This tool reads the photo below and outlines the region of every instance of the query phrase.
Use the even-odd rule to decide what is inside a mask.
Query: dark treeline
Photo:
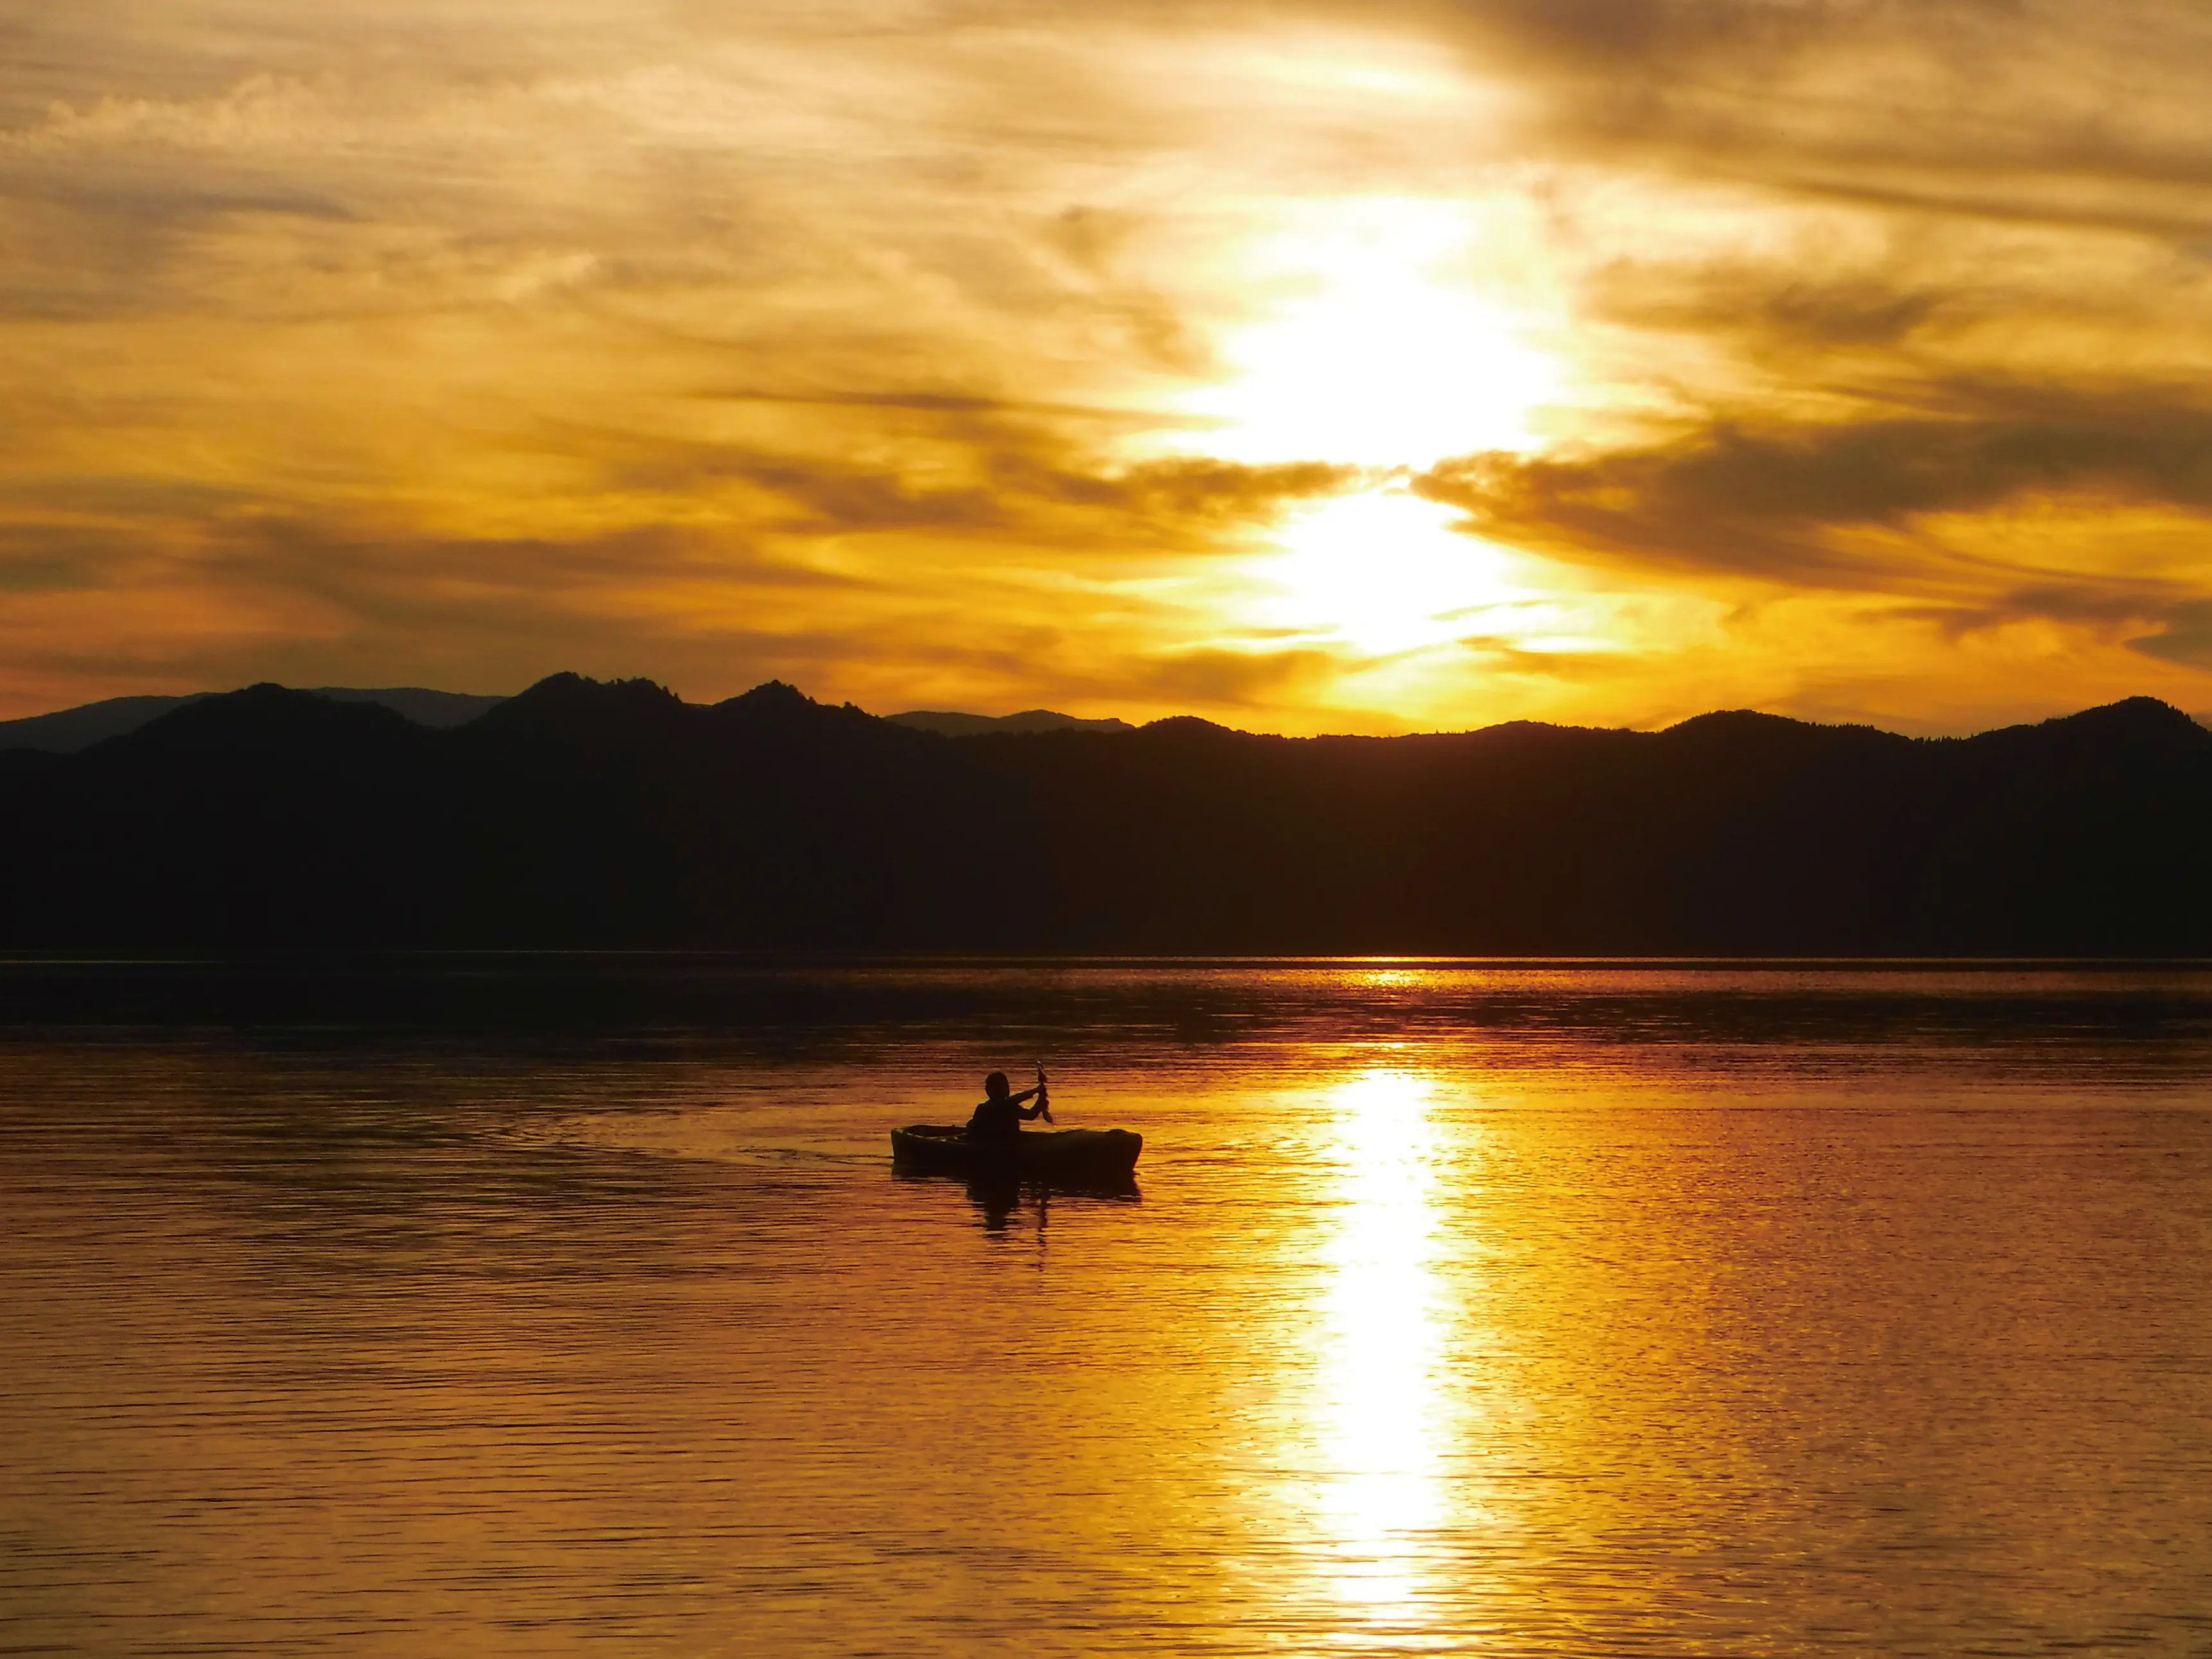
[[[810,701],[775,684],[713,707],[688,706],[654,685],[556,677],[450,731],[421,727],[387,708],[266,686],[194,702],[80,754],[0,753],[0,942],[11,946],[605,946],[1226,953],[2191,955],[2212,953],[2212,863],[2205,859],[2212,732],[2148,698],[1966,739],[1924,740],[1742,713],[1707,715],[1658,734],[1510,725],[1463,735],[1285,740],[1171,720],[1129,733],[1065,731],[952,738]]]

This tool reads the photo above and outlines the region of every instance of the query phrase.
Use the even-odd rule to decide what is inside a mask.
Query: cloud
[[[2059,0],[1413,0],[1388,14],[1458,43],[1472,65],[1529,79],[1544,89],[1533,106],[1548,143],[1586,154],[1641,156],[1688,173],[1754,180],[1799,191],[1952,213],[2192,232],[2212,216],[2212,174],[2201,88],[2212,68],[2212,21],[2185,0],[2123,0],[2089,8]]]
[[[1605,681],[1636,672],[1636,665],[1622,653],[1591,650],[1532,650],[1515,636],[1476,635],[1463,637],[1455,642],[1463,649],[1476,655],[1492,672],[1535,678],[1578,682]]]
[[[2165,629],[2156,635],[2129,640],[2129,648],[2148,657],[2197,668],[2212,670],[2212,600],[2197,600],[2169,607],[2165,615]]]
[[[1376,469],[1329,462],[1249,464],[1194,456],[1150,461],[1091,474],[1040,469],[1017,461],[995,469],[1009,484],[1113,515],[1109,521],[1127,535],[1142,526],[1196,547],[1224,528],[1235,538],[1272,522],[1289,506],[1348,493],[1376,480]]]
[[[1961,578],[1961,556],[1938,541],[1852,537],[1850,532],[1908,532],[1937,517],[1986,513],[2034,499],[2173,508],[2205,556],[2212,556],[2212,525],[2197,521],[2212,505],[2212,410],[2166,386],[2082,391],[2060,387],[1938,383],[1922,390],[1928,412],[1811,421],[1721,416],[1661,441],[1559,455],[1478,454],[1443,463],[1412,480],[1415,493],[1462,510],[1472,532],[1567,556],[1717,572],[1771,582],[1861,589],[1926,576],[1948,582]]]
[[[1152,700],[1173,705],[1195,703],[1218,707],[1261,707],[1285,694],[1323,683],[1346,665],[1342,653],[1306,647],[1299,649],[1245,652],[1217,648],[1198,648],[1152,657],[1136,667],[1136,676]]]
[[[1802,372],[1808,352],[1897,351],[1928,332],[1964,326],[1995,297],[1970,282],[1900,283],[1884,273],[1825,271],[1792,259],[1762,264],[1729,260],[1670,268],[1629,259],[1600,268],[1585,278],[1582,297],[1591,311],[1610,321],[1640,329],[1726,338],[1766,360],[1780,359]]]
[[[866,702],[1169,712],[1180,701],[1317,725],[1573,713],[1619,723],[1687,699],[1925,698],[1936,724],[1978,674],[2059,702],[2140,675],[2163,690],[2203,671],[2212,361],[2212,21],[2179,1],[1310,0],[1305,4],[851,0],[731,5],[542,0],[520,29],[510,0],[97,0],[0,9],[0,581],[9,707],[301,672],[508,689],[553,667],[655,675],[708,696],[775,673]],[[1397,662],[1310,647],[1327,614],[1280,627],[1282,545],[1310,562],[1314,507],[1516,424],[1505,372],[1440,387],[1449,328],[1362,329],[1410,295],[1414,316],[1478,320],[1554,368],[1522,446],[1428,467],[1412,486],[1499,545],[1498,592],[1587,617],[1601,651],[1538,651],[1513,632]],[[1407,356],[1316,430],[1412,432],[1413,454],[1362,467],[1319,441],[1256,447],[1208,410],[1270,339],[1282,396],[1302,395],[1294,366]],[[1339,537],[1351,584],[1421,607],[1425,559]]]

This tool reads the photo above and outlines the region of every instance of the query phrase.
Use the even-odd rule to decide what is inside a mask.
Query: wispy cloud
[[[775,674],[863,702],[1200,713],[1296,729],[1471,723],[1516,714],[1640,722],[1717,702],[1958,724],[2147,690],[2203,708],[2212,580],[2212,19],[2183,1],[1403,0],[1015,6],[992,0],[826,0],[826,3],[270,0],[0,4],[0,702],[16,713],[84,697],[285,677],[509,690],[556,667],[655,675],[708,697]],[[1281,575],[1326,503],[1407,487],[1473,532],[1424,552],[1329,542],[1337,594],[1443,591],[1418,568],[1462,548],[1499,586],[1476,632],[1377,652]],[[1241,380],[1326,413],[1257,443],[1268,409],[1215,394]]]

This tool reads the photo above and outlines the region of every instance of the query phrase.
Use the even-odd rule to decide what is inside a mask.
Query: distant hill
[[[658,685],[556,676],[462,725],[433,729],[380,705],[265,686],[193,701],[79,752],[0,751],[0,943],[16,947],[372,945],[1271,953],[1956,956],[2212,956],[2212,732],[2149,698],[1964,739],[1923,739],[1739,711],[1707,714],[1656,734],[1514,723],[1466,733],[1380,738],[1259,737],[1182,718],[1127,732],[996,730],[955,742],[773,683],[711,707],[686,704]]]
[[[965,738],[999,732],[1018,734],[1066,730],[1125,732],[1138,729],[1127,722],[1115,718],[1081,719],[1044,709],[1036,709],[997,717],[950,711],[914,710],[885,717],[892,723],[945,736]]]
[[[68,754],[136,730],[170,710],[221,694],[198,693],[178,696],[141,696],[114,698],[40,715],[0,722],[0,750],[22,749]],[[342,702],[370,702],[391,708],[419,725],[441,729],[467,723],[505,699],[415,688],[362,689],[319,688],[312,694]]]
[[[135,730],[169,710],[216,694],[202,693],[187,696],[137,696],[118,697],[43,714],[0,722],[0,749],[27,749],[68,753]]]
[[[143,696],[118,697],[44,714],[0,722],[0,750],[26,748],[66,754],[133,731],[174,708],[220,694],[204,692],[178,696]],[[945,736],[969,737],[999,732],[1019,733],[1058,730],[1129,732],[1137,728],[1119,719],[1085,720],[1041,708],[997,717],[950,711],[916,710],[886,717],[896,724]],[[442,729],[467,723],[506,699],[416,688],[313,688],[313,694],[339,701],[371,702],[392,708],[418,725]]]

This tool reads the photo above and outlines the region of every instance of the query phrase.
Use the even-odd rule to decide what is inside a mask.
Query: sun
[[[1479,210],[1463,203],[1369,198],[1306,208],[1247,251],[1239,280],[1252,313],[1216,341],[1224,374],[1190,395],[1190,408],[1206,424],[1187,441],[1215,457],[1252,464],[1322,460],[1369,470],[1364,489],[1291,509],[1266,538],[1270,550],[1248,563],[1235,621],[1378,658],[1445,646],[1465,634],[1512,632],[1518,606],[1540,596],[1508,579],[1509,555],[1450,527],[1451,513],[1412,494],[1407,476],[1449,455],[1535,446],[1534,417],[1563,394],[1558,362],[1530,343],[1531,325],[1483,286],[1488,248]]]
[[[1449,528],[1449,512],[1395,484],[1304,507],[1277,535],[1279,550],[1253,562],[1255,605],[1263,626],[1316,635],[1369,655],[1388,655],[1442,644],[1470,632],[1498,632],[1498,614],[1511,619],[1514,607],[1538,596],[1509,579],[1507,557],[1496,548]]]
[[[1228,330],[1216,345],[1227,375],[1190,395],[1189,407],[1212,426],[1201,441],[1211,454],[1250,463],[1319,459],[1378,467],[1425,466],[1448,455],[1531,445],[1530,415],[1559,394],[1556,362],[1525,340],[1526,323],[1479,287],[1483,252],[1477,223],[1460,204],[1372,198],[1346,205],[1260,243],[1242,283],[1248,290],[1281,296],[1255,319]]]

